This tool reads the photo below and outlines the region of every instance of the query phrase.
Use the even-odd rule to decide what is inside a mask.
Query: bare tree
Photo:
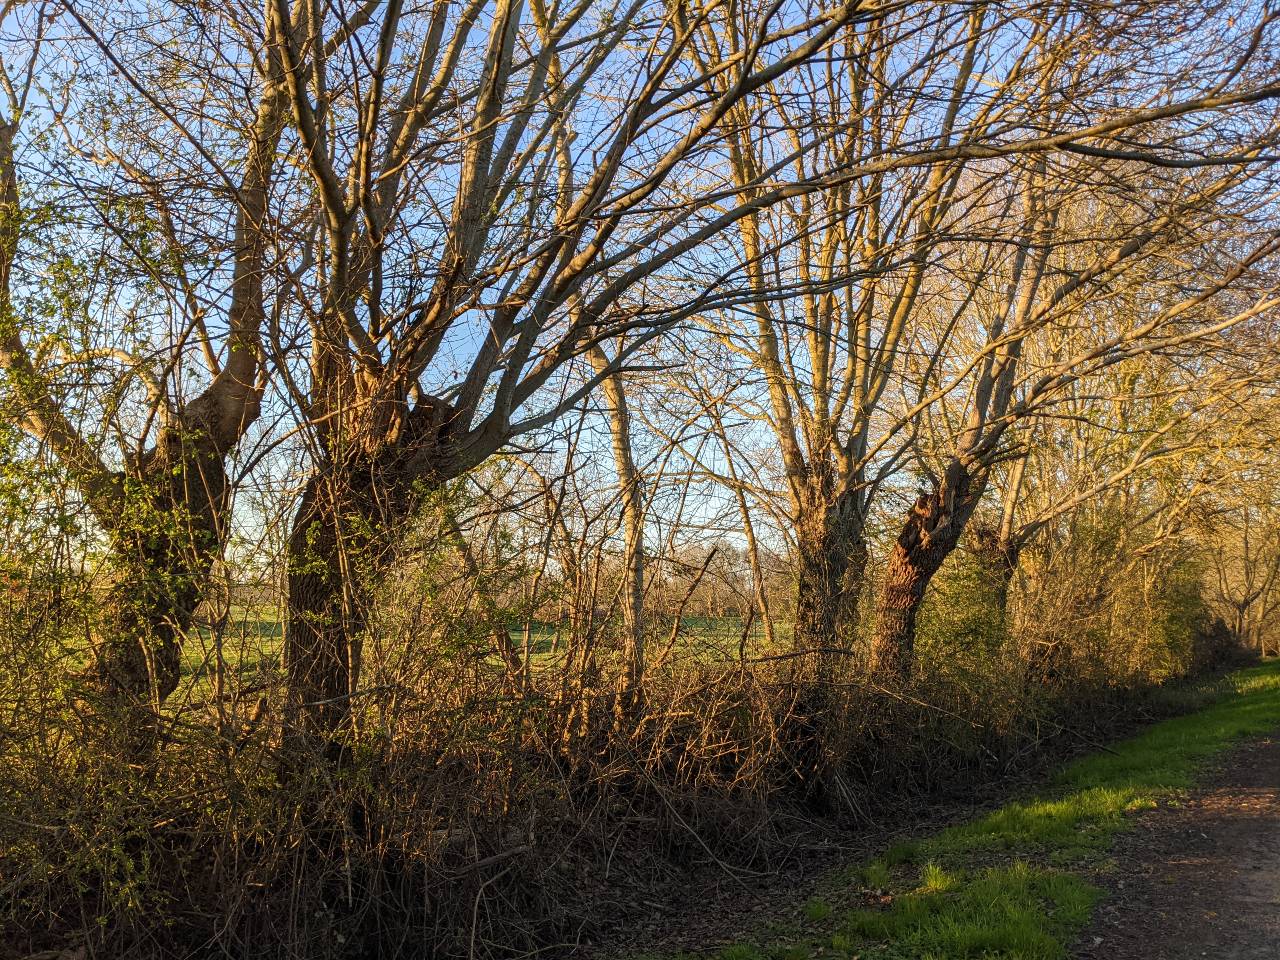
[[[1231,363],[1201,363],[1193,373],[1175,359],[1152,355],[1136,357],[1074,382],[1043,415],[1027,417],[1010,435],[1010,458],[991,471],[991,484],[998,492],[999,509],[989,522],[975,522],[972,528],[978,551],[995,581],[997,606],[1007,611],[1010,588],[1023,553],[1046,529],[1084,506],[1104,502],[1114,489],[1153,472],[1183,465],[1189,473],[1215,463],[1229,451],[1238,457],[1262,455],[1255,439],[1269,414],[1254,399],[1277,370],[1273,345],[1251,338],[1251,363],[1243,371]],[[1211,470],[1203,480],[1220,480],[1219,473]]]
[[[623,655],[626,666],[625,689],[630,692],[641,687],[645,670],[644,603],[645,579],[644,508],[644,481],[637,467],[632,438],[632,419],[626,396],[625,383],[621,373],[611,372],[613,365],[602,347],[595,343],[587,352],[594,371],[605,376],[600,388],[607,407],[612,450],[622,508],[624,546],[623,550],[624,586],[623,618],[626,637]]]
[[[764,18],[756,25],[751,51],[726,69],[728,89],[711,97],[688,66],[688,46],[706,12],[689,25],[674,9],[637,0],[605,8],[583,1],[562,9],[503,1],[494,6],[437,4],[425,13],[381,6],[365,29],[348,28],[357,11],[340,5],[281,44],[290,105],[315,203],[314,266],[298,269],[299,314],[311,352],[309,367],[289,377],[313,447],[313,468],[294,521],[285,648],[300,726],[329,735],[344,724],[359,667],[359,639],[373,586],[393,555],[396,525],[412,512],[418,493],[473,468],[513,436],[549,423],[621,367],[636,344],[680,315],[680,304],[647,304],[646,285],[742,214],[724,213],[716,188],[671,208],[662,189],[713,149],[719,120],[746,94],[825,48],[853,8]],[[568,375],[590,346],[622,335],[630,339],[607,363],[572,382]],[[282,3],[272,0],[275,30],[289,19]],[[348,38],[335,47],[328,40],[343,30]],[[574,150],[569,165],[556,156]]]
[[[1220,505],[1202,533],[1210,554],[1207,578],[1212,607],[1221,613],[1233,634],[1264,656],[1276,652],[1272,622],[1280,604],[1280,539],[1277,534],[1270,463],[1262,457],[1242,457],[1238,455],[1231,458],[1229,472],[1215,488],[1215,498]],[[1264,429],[1259,435],[1266,437],[1273,431]]]
[[[1268,190],[1265,179],[1259,193],[1248,189],[1251,175],[1267,170],[1237,165],[1220,174],[1212,167],[1195,176],[1174,176],[1153,210],[1127,203],[1104,203],[1084,218],[1049,190],[1042,165],[1025,173],[1022,190],[1026,213],[1018,249],[1008,271],[996,270],[991,260],[977,259],[979,279],[973,289],[991,291],[976,300],[982,319],[961,379],[967,391],[959,404],[942,403],[938,459],[920,458],[931,487],[918,497],[891,552],[878,606],[875,645],[879,667],[896,673],[910,670],[916,617],[928,583],[957,543],[986,489],[993,466],[1008,455],[1003,442],[1010,427],[1056,401],[1065,389],[1086,375],[1143,354],[1208,350],[1224,332],[1268,314],[1279,302],[1263,271],[1278,249],[1276,233],[1251,221]],[[1204,248],[1215,224],[1240,223],[1240,245],[1229,253]],[[1169,252],[1179,242],[1196,278],[1189,287],[1179,267],[1171,267]],[[1090,178],[1101,182],[1106,170],[1090,164]],[[1111,230],[1099,230],[1098,215],[1105,211]],[[1148,176],[1149,197],[1160,198],[1161,192]],[[1052,254],[1056,250],[1070,258],[1059,267]],[[1136,285],[1132,300],[1123,293],[1125,282]],[[1264,122],[1263,143],[1275,134]]]
[[[263,386],[260,335],[265,319],[264,278],[271,241],[270,195],[286,116],[282,64],[270,29],[255,65],[206,81],[188,75],[180,92],[151,81],[176,66],[168,40],[194,44],[191,63],[220,56],[197,39],[214,18],[207,10],[175,6],[167,28],[136,43],[127,25],[108,35],[73,6],[64,21],[76,37],[54,32],[56,6],[38,5],[22,11],[31,39],[26,61],[5,61],[6,116],[0,131],[0,189],[4,205],[4,235],[0,250],[0,297],[4,318],[0,357],[20,406],[22,427],[54,451],[108,539],[112,577],[95,652],[97,678],[112,703],[156,705],[175,689],[180,677],[180,644],[226,536],[229,498],[226,458],[258,415]],[[86,307],[105,334],[136,324],[138,311],[154,307],[169,326],[155,352],[146,352],[146,336],[133,348],[92,341],[66,344],[62,370],[42,345],[37,317],[42,263],[58,254],[40,246],[53,236],[40,231],[41,216],[23,203],[22,148],[55,121],[65,132],[65,156],[54,159],[52,190],[89,195],[100,210],[73,228],[118,242],[128,266],[162,291],[155,305],[142,290],[97,285],[103,299]],[[46,105],[57,88],[39,89],[37,77],[61,51],[71,65],[73,92],[86,72],[100,68],[115,72],[140,112],[103,123],[90,94],[55,111]],[[92,365],[109,381],[96,409],[83,407],[64,384]],[[121,222],[122,202],[146,203],[151,220],[137,235]],[[226,110],[224,134],[215,139],[198,131],[204,110]],[[88,430],[96,418],[113,422],[117,445],[110,453]],[[140,385],[145,395],[128,413],[116,397]],[[240,84],[241,95],[224,95],[221,83]],[[193,355],[203,367],[203,384],[191,370]],[[224,24],[234,30],[252,28],[228,17]],[[32,176],[51,176],[37,164]]]

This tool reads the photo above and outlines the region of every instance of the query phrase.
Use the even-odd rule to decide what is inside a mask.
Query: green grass
[[[723,617],[685,616],[680,620],[680,628],[673,652],[677,659],[690,659],[708,662],[719,662],[738,659],[744,624],[742,617],[727,616]],[[533,622],[530,632],[530,650],[535,669],[557,669],[566,654],[568,624],[558,625],[552,622]],[[775,651],[767,645],[765,627],[759,620],[754,620],[747,634],[747,656],[757,656]],[[782,645],[781,649],[790,649],[791,626],[779,623],[775,625],[775,642]],[[661,650],[672,624],[664,619],[654,626],[656,647]],[[510,627],[509,634],[515,649],[522,650],[524,642],[523,625]],[[561,632],[557,650],[552,650],[557,631]]]
[[[222,636],[224,664],[244,684],[256,683],[258,675],[279,667],[283,644],[284,627],[278,610],[269,605],[233,606]],[[677,659],[696,659],[712,662],[737,659],[743,624],[739,617],[689,617],[682,618],[681,631],[673,651]],[[530,654],[534,671],[559,671],[568,655],[565,633],[569,626],[535,620],[530,629]],[[212,632],[202,625],[184,647],[182,670],[196,697],[207,696],[211,688],[213,669]],[[749,656],[765,652],[763,625],[755,621],[749,633]],[[525,629],[520,625],[508,629],[510,639],[516,651],[523,651]],[[495,650],[489,658],[496,668],[503,662]],[[778,635],[789,640],[789,627]]]
[[[1206,761],[1240,738],[1265,734],[1280,726],[1280,661],[1233,673],[1216,702],[1187,715],[1156,724],[1139,735],[1066,766],[1038,795],[1009,803],[988,815],[916,841],[897,844],[878,860],[841,872],[830,889],[847,902],[880,900],[876,905],[837,910],[828,905],[833,896],[809,901],[795,924],[720,951],[716,960],[803,960],[840,957],[882,960],[1060,960],[1085,924],[1102,892],[1089,878],[1100,869],[1116,833],[1126,827],[1128,814],[1176,797],[1189,786]],[[861,891],[886,894],[870,898]]]
[[[283,645],[283,626],[274,607],[233,607],[221,635],[223,663],[238,685],[249,686],[258,682],[262,676],[278,669]],[[212,695],[215,664],[212,632],[202,625],[183,647],[182,673],[189,687],[188,696],[198,700]]]

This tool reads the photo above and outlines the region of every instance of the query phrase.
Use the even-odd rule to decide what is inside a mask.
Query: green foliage
[[[998,574],[980,553],[966,549],[959,549],[953,552],[932,580],[918,617],[917,654],[934,671],[950,671],[956,669],[981,670],[996,656],[1006,639],[1005,613],[1000,597]]]

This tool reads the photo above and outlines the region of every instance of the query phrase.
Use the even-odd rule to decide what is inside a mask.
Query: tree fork
[[[903,680],[910,676],[914,663],[917,617],[929,583],[955,547],[983,492],[986,476],[982,473],[975,476],[959,460],[953,460],[933,492],[920,495],[908,516],[903,529],[889,555],[878,605],[873,653],[876,673]]]

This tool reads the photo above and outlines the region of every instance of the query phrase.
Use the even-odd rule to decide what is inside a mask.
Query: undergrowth
[[[809,960],[856,957],[865,960],[1055,960],[1066,956],[1069,945],[1086,923],[1102,891],[1089,880],[1131,814],[1176,797],[1189,786],[1206,761],[1239,738],[1266,733],[1280,724],[1280,661],[1234,672],[1224,684],[1187,691],[1191,703],[1202,702],[1210,689],[1218,698],[1194,712],[1155,724],[1138,735],[1067,765],[1036,795],[1008,803],[992,813],[919,840],[898,843],[877,860],[836,874],[824,895],[808,901],[795,923],[770,929],[753,940],[721,948],[715,960]]]

